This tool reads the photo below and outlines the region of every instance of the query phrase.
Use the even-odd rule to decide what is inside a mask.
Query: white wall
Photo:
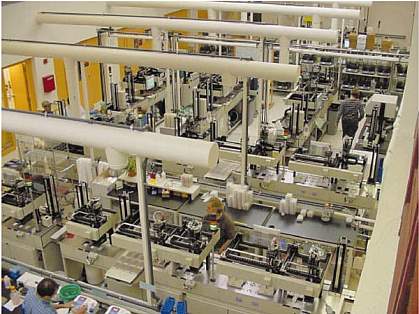
[[[53,1],[49,2],[45,1],[24,1],[15,3],[2,6],[2,39],[18,39],[61,42],[72,43],[76,43],[88,38],[96,36],[96,29],[99,27],[91,26],[45,25],[37,24],[35,18],[37,12],[44,11],[72,12],[85,13],[112,13],[138,15],[162,15],[174,10],[160,9],[122,8],[108,8],[106,1],[58,1],[60,2]],[[2,55],[2,67],[19,62],[28,58],[20,56]]]
[[[373,27],[376,33],[380,33],[396,35],[402,35],[407,36],[405,40],[399,41],[401,45],[409,46],[411,39],[415,8],[416,2],[410,1],[390,1],[386,2],[381,1],[372,3],[374,4],[369,8],[368,21],[368,26]],[[380,20],[380,28],[378,28],[378,23]]]
[[[414,133],[416,121],[418,116],[418,18],[416,15],[414,31],[412,38],[412,45],[407,76],[406,87],[394,127],[393,135],[384,162],[384,174],[376,221],[371,239],[368,243],[367,254],[352,312],[353,314],[376,313],[386,313],[390,296],[398,249],[400,225],[406,192],[414,144]]]
[[[38,109],[41,109],[41,103],[46,100],[52,102],[57,100],[57,86],[56,79],[54,71],[54,64],[52,58],[46,58],[47,62],[45,65],[43,61],[45,58],[32,58],[32,62],[34,77],[34,82],[36,93],[36,97]],[[55,84],[56,86],[55,90],[51,91],[52,92],[45,93],[43,89],[43,82],[42,78],[47,75],[54,75]]]

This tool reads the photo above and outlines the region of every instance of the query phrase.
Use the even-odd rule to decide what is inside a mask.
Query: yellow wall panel
[[[85,70],[89,96],[88,102],[91,107],[102,99],[101,89],[100,74],[100,68],[99,63],[89,63]]]
[[[208,11],[206,10],[198,10],[198,18],[201,19],[208,19]]]
[[[181,18],[187,18],[189,16],[188,11],[187,9],[180,9],[182,10],[178,10],[164,15],[167,16]]]
[[[4,156],[15,150],[16,146],[15,137],[13,133],[7,132],[2,131],[1,143],[2,149],[2,156]],[[8,104],[6,88],[3,77],[2,79],[2,106],[6,108],[8,108]]]
[[[101,91],[100,72],[100,67],[98,63],[89,62],[87,67],[85,69],[89,99],[88,100],[89,106],[91,107],[102,99]],[[97,37],[95,37],[79,42],[83,45],[98,46],[98,42]],[[80,94],[83,102],[84,97],[82,88],[80,80],[79,82]]]
[[[67,100],[68,98],[68,93],[66,75],[65,70],[64,63],[63,59],[59,58],[54,58],[54,70],[56,79],[57,89],[57,95],[59,100]]]

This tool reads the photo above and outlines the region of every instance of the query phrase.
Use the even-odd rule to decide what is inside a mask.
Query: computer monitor
[[[349,48],[349,39],[345,39],[344,42],[344,48]]]
[[[154,76],[148,76],[150,77],[146,77],[146,90],[150,90],[154,88],[155,87],[155,83]]]

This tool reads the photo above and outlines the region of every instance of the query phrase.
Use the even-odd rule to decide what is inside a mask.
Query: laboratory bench
[[[303,222],[297,222],[296,215],[288,215],[282,216],[279,212],[275,211],[269,218],[266,224],[267,227],[272,227],[280,230],[283,235],[296,236],[317,241],[337,244],[342,236],[346,237],[350,241],[348,245],[352,246],[356,244],[357,236],[357,232],[350,227],[347,226],[345,220],[339,217],[333,217],[331,221],[327,222],[323,222],[320,217],[304,218]]]
[[[225,211],[229,214],[234,221],[236,225],[242,228],[251,229],[255,225],[259,225],[278,229],[285,235],[301,237],[318,241],[337,244],[342,236],[346,237],[350,241],[349,246],[354,246],[357,239],[357,231],[347,226],[345,220],[339,217],[335,217],[329,222],[323,222],[319,217],[305,218],[303,222],[297,222],[296,215],[289,215],[281,216],[277,210],[272,206],[261,204],[255,202],[251,206],[249,210],[239,210],[232,208],[226,207]],[[202,200],[200,195],[191,201],[176,199],[162,199],[160,195],[151,195],[147,193],[147,203],[150,209],[150,214],[157,210],[161,209],[172,214],[174,217],[172,222],[181,224],[184,219],[203,219],[207,214],[207,204]],[[117,200],[120,192],[113,190],[107,196]],[[131,196],[133,204],[138,204],[137,192],[135,190]],[[304,208],[311,209],[316,209],[314,205],[310,205],[304,204]]]
[[[240,210],[232,208],[225,206],[225,212],[231,216],[234,221],[236,225],[239,225],[243,227],[252,228],[253,225],[264,225],[268,218],[274,210],[274,207],[261,204],[254,203],[248,210]],[[185,203],[179,211],[180,215],[185,217],[202,219],[208,214],[207,209],[207,204],[198,196],[194,201]]]
[[[188,200],[184,199],[176,198],[165,199],[158,195],[153,195],[147,192],[146,193],[146,199],[147,205],[151,205],[156,207],[160,207],[166,209],[176,211]],[[138,205],[138,194],[137,189],[131,189],[130,192],[130,197],[132,205]],[[119,196],[122,195],[122,190],[119,191],[114,189],[107,194],[110,199],[119,200]]]

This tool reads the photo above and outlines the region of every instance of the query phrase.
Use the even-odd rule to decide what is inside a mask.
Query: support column
[[[331,21],[331,29],[334,30],[338,30],[338,19],[336,18],[332,18]],[[333,8],[339,8],[339,4],[336,2],[333,3]]]
[[[249,16],[250,14],[249,18],[249,22],[252,22],[253,24],[253,17],[254,13],[253,12],[249,12]],[[249,37],[250,40],[253,40],[254,37],[251,35]]]
[[[84,117],[85,115],[85,119],[90,120],[90,114],[89,99],[89,95],[87,83],[86,72],[85,67],[86,69],[86,63],[82,61],[80,65],[81,73],[82,90],[83,94],[83,107],[85,112]],[[94,153],[94,149],[91,145],[91,147],[89,147],[90,157],[93,163],[95,158]]]
[[[295,64],[298,65],[299,65],[300,61],[300,53],[296,53],[296,57]],[[303,23],[303,17],[301,16],[299,17],[298,18],[298,27],[301,27]],[[297,41],[297,42],[298,47],[301,43],[301,41],[299,38]]]
[[[243,22],[247,22],[247,14],[249,13],[245,12],[241,12],[241,21]]]
[[[157,51],[161,51],[162,50],[162,46],[161,33],[159,28],[154,26],[151,28],[152,40],[152,49]]]
[[[340,56],[338,59],[338,73],[337,82],[338,94],[340,97],[340,88],[342,65],[342,60]],[[343,46],[343,33],[345,20],[343,18],[342,20],[341,31],[342,33],[341,37],[340,48],[344,47]]]
[[[267,80],[266,83],[266,89],[267,89],[266,93],[267,97],[266,102],[266,117],[268,116],[269,106],[271,103],[272,105],[272,92],[271,92],[273,81],[271,80]],[[269,44],[268,49],[267,62],[272,63],[274,62],[274,52],[273,48],[271,44]],[[288,48],[287,51],[288,53]]]
[[[189,14],[189,18],[196,19],[198,19],[198,9],[190,9]]]
[[[107,65],[111,68],[112,77],[111,75],[110,81],[119,85],[121,81],[120,74],[120,65],[118,64],[109,64],[111,65]],[[118,48],[119,47],[118,42],[118,38],[115,36],[109,36],[109,40],[108,43],[110,47],[114,47]]]
[[[211,20],[217,20],[217,11],[214,9],[208,9],[208,19]]]
[[[105,98],[105,102],[109,104],[112,101],[111,96],[111,91],[110,87],[111,81],[111,77],[110,73],[114,73],[114,70],[110,64],[103,64],[103,75],[104,87],[106,96]],[[112,46],[111,45],[110,35],[109,32],[102,32],[100,33],[101,39],[101,46],[108,47]],[[119,64],[117,72],[119,73]]]
[[[257,117],[257,128],[256,133],[258,137],[260,136],[262,119],[263,110],[262,109],[263,96],[264,88],[264,80],[259,78],[258,81],[258,90],[256,99],[255,104],[256,104],[256,108],[255,113]],[[257,48],[259,51],[260,56],[259,61],[264,62],[264,38],[261,38]]]
[[[138,196],[139,212],[141,228],[143,251],[144,263],[145,282],[147,286],[146,293],[146,299],[147,303],[152,304],[153,296],[154,281],[152,260],[152,256],[150,234],[150,230],[147,205],[145,194],[146,173],[145,172],[145,161],[142,157],[136,156],[137,185]]]
[[[214,9],[208,9],[208,19],[211,20],[217,20],[218,18],[217,11]],[[209,33],[209,36],[212,37],[216,37],[216,33]]]
[[[68,113],[70,117],[77,118],[81,118],[83,114],[83,111],[81,107],[81,100],[79,87],[78,82],[79,82],[78,71],[78,61],[68,58],[64,58],[64,63],[66,76],[67,86],[69,98],[69,104]]]
[[[219,56],[222,56],[222,47],[221,43],[218,47],[218,52]],[[221,21],[222,21],[222,11],[218,11],[218,20]],[[219,38],[221,39],[222,34],[220,32],[218,35],[218,39]]]
[[[85,111],[86,118],[89,119],[89,95],[87,83],[86,73],[85,69],[86,67],[85,62],[82,62],[80,63],[81,75],[82,91],[83,95],[83,107]]]
[[[279,41],[280,43],[280,54],[279,63],[282,64],[289,64],[289,52],[290,42],[288,38],[283,36],[281,36]]]
[[[319,15],[313,15],[312,18],[312,28],[315,29],[320,29],[321,21],[321,19]],[[319,42],[317,41],[313,41],[313,44],[319,44]]]
[[[248,135],[248,79],[247,77],[243,79],[243,89],[242,112],[242,131],[241,154],[241,178],[240,182],[242,185],[246,184],[247,166],[247,157]]]
[[[320,29],[321,19],[319,15],[316,14],[312,16],[312,28],[316,29]]]
[[[173,107],[172,87],[171,78],[171,71],[170,69],[166,69],[166,89],[165,108],[165,112],[168,113],[172,112],[174,108]],[[169,36],[167,32],[165,32],[164,36],[166,51],[170,51],[170,42]]]
[[[176,108],[179,109],[180,109],[182,105],[181,102],[181,83],[180,74],[180,70],[175,70],[176,74]],[[175,41],[176,53],[179,53],[179,39],[176,35]]]

